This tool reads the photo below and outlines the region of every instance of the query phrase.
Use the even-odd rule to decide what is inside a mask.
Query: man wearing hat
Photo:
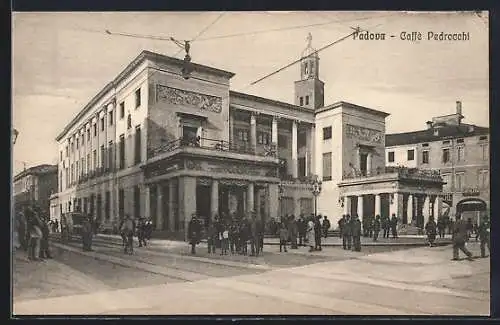
[[[360,222],[357,214],[352,215],[351,226],[351,232],[353,243],[353,250],[359,252],[361,251],[361,244],[360,240],[361,234],[361,222]]]

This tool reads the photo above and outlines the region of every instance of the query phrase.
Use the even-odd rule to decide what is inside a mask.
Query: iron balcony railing
[[[272,144],[264,146],[264,150],[263,152],[256,150],[256,148],[246,144],[230,142],[229,141],[198,137],[196,138],[182,138],[176,139],[153,149],[149,150],[148,157],[152,157],[164,153],[173,151],[179,148],[194,147],[212,150],[247,154],[270,157],[276,157],[277,153],[276,146]]]

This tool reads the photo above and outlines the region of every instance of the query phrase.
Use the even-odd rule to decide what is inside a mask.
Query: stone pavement
[[[231,277],[208,278],[194,281],[112,291],[106,290],[93,293],[40,300],[15,301],[14,314],[141,314],[145,315],[162,314],[261,314],[379,315],[489,315],[490,301],[489,278],[489,258],[458,261],[451,261],[451,247],[424,247],[400,251],[367,255],[341,261],[331,261],[296,267],[274,269],[258,274],[249,274]],[[473,242],[467,245],[476,255],[479,250],[478,244]],[[472,286],[463,285],[473,279],[481,279]]]

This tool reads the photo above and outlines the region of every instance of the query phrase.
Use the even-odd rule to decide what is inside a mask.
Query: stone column
[[[196,187],[197,183],[196,181],[196,177],[185,176],[179,178],[178,191],[179,211],[179,215],[180,219],[184,226],[185,241],[187,239],[187,235],[188,225],[192,215],[196,212]]]
[[[434,218],[436,222],[440,216],[442,207],[442,197],[439,195],[437,195],[434,200]]]
[[[295,121],[292,121],[292,174],[293,178],[297,178],[298,176],[298,156],[297,141],[297,121],[293,120]]]
[[[367,156],[367,176],[371,176],[372,172],[372,153],[368,153]]]
[[[269,213],[268,217],[271,218],[278,218],[279,208],[279,193],[278,184],[269,184],[268,187],[268,191]]]
[[[255,153],[256,149],[257,132],[256,129],[256,114],[252,112],[250,118],[250,143],[252,152]]]
[[[343,214],[345,215],[350,214],[351,201],[351,197],[350,196],[346,196],[344,197],[344,201]]]
[[[424,226],[428,221],[430,214],[430,199],[429,195],[425,195],[424,199],[423,210]]]
[[[316,159],[318,151],[318,147],[316,139],[315,125],[313,124],[310,129],[309,141],[310,147],[310,174],[313,175],[318,175],[316,168]]]
[[[144,217],[146,218],[150,218],[151,216],[150,197],[150,188],[148,185],[144,185],[143,187],[144,205]]]
[[[413,201],[413,195],[411,194],[408,195],[407,208],[407,220],[408,224],[412,224],[411,223],[413,219],[414,212]]]
[[[247,201],[246,207],[247,213],[249,213],[255,210],[254,201],[254,184],[250,182],[247,187],[247,193],[246,197]]]
[[[211,189],[211,214],[210,218],[213,218],[215,214],[219,214],[219,187],[218,189],[219,182],[216,178],[212,180]]]
[[[273,116],[272,121],[272,125],[271,140],[272,144],[273,144],[276,146],[276,150],[278,150],[278,118],[277,116]]]
[[[381,215],[381,196],[380,194],[376,194],[375,197],[375,216],[377,215]]]
[[[357,214],[360,220],[364,219],[363,218],[363,195],[359,195],[357,198]]]
[[[169,230],[171,231],[178,230],[175,227],[176,209],[175,210],[176,204],[176,200],[175,200],[177,192],[177,185],[175,180],[174,179],[170,179],[168,183],[169,188],[168,193],[168,220]]]
[[[157,206],[156,211],[156,230],[163,230],[163,188],[161,183],[156,184],[156,196],[157,194],[156,202]]]
[[[402,218],[402,214],[401,216],[402,211],[400,207],[401,207],[403,196],[403,194],[397,193],[391,193],[390,196],[390,200],[391,198],[392,202],[390,202],[389,217],[392,217],[392,214],[395,214],[397,218]]]

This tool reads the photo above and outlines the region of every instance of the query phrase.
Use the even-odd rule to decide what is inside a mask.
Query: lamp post
[[[312,193],[314,196],[315,201],[314,210],[314,214],[316,218],[317,216],[317,198],[321,192],[322,188],[322,183],[319,179],[317,175],[316,174],[313,178],[311,185],[312,185]]]

